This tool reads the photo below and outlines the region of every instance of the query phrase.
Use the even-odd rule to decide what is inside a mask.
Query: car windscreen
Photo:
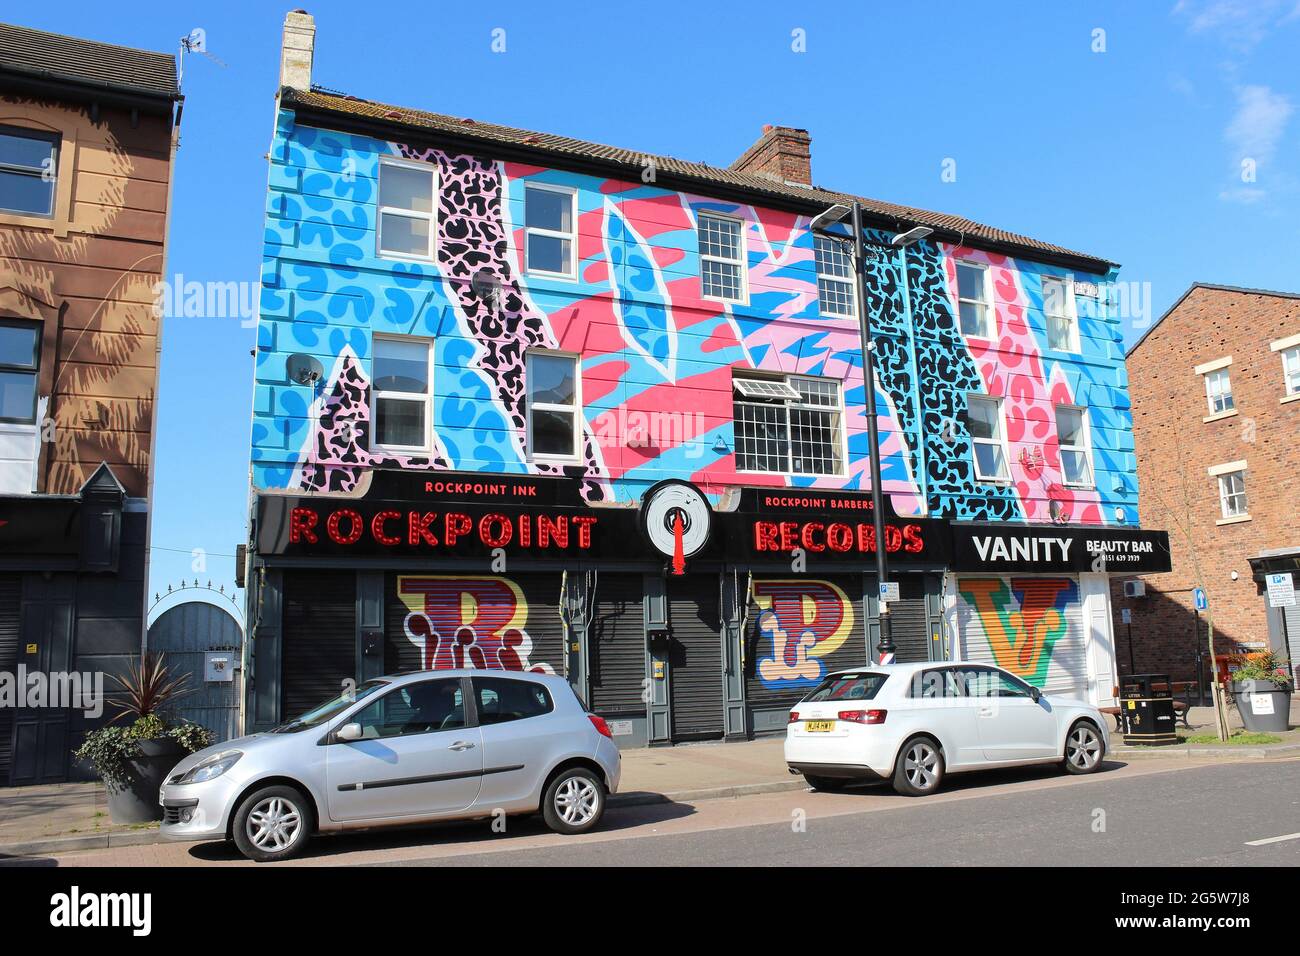
[[[382,688],[388,686],[388,682],[380,680],[371,680],[352,690],[346,690],[339,695],[315,707],[296,718],[273,729],[271,733],[291,733],[322,725],[355,703],[372,695]]]
[[[834,674],[828,677],[804,699],[804,702],[855,700],[870,700],[874,698],[890,675],[872,672]]]

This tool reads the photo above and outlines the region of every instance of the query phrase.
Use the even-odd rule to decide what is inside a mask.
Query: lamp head
[[[896,235],[890,240],[890,244],[897,248],[904,248],[924,239],[933,233],[933,229],[929,227],[918,226]]]
[[[823,230],[828,226],[841,221],[847,217],[851,211],[850,207],[845,204],[835,204],[817,215],[810,224],[810,228],[815,231]]]

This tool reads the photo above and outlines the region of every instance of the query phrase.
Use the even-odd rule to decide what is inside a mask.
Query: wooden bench
[[[1192,701],[1193,690],[1197,687],[1197,683],[1193,681],[1183,681],[1181,682],[1171,682],[1170,691],[1173,698],[1172,703],[1177,719],[1181,720],[1185,728],[1189,730],[1193,729],[1189,723],[1188,716]],[[1118,705],[1106,707],[1100,707],[1099,711],[1103,714],[1110,716],[1115,720],[1116,730],[1122,730],[1122,708]],[[1119,699],[1120,689],[1117,685],[1112,687],[1112,698]],[[1177,699],[1180,694],[1183,699]]]

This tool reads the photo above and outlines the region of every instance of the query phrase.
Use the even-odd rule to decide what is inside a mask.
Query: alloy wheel
[[[937,751],[929,744],[923,741],[918,741],[909,748],[905,757],[904,769],[908,782],[919,790],[930,790],[937,782],[939,757]]]
[[[302,826],[302,816],[297,806],[283,796],[267,797],[254,806],[247,819],[246,832],[250,841],[257,847],[268,852],[282,851],[295,843]]]
[[[596,812],[599,795],[598,787],[590,780],[583,777],[571,777],[563,782],[556,792],[554,799],[555,809],[563,821],[570,826],[581,826],[590,821]]]
[[[1067,758],[1072,765],[1080,769],[1087,770],[1093,768],[1099,760],[1101,751],[1101,744],[1097,733],[1092,727],[1082,724],[1073,729],[1067,743]]]

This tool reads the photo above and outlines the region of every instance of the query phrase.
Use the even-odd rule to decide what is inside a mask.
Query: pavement
[[[669,803],[693,805],[696,801],[805,790],[803,779],[789,774],[782,758],[783,737],[733,743],[706,743],[623,751],[623,777],[619,794],[611,798],[611,807]],[[0,788],[0,858],[154,844],[162,841],[156,825],[117,826],[110,822],[104,791],[98,782]],[[1265,759],[1300,755],[1299,729],[1280,734],[1282,743],[1262,746],[1184,745],[1160,747],[1127,747],[1114,735],[1112,757],[1121,761],[1175,760],[1179,761]],[[1196,706],[1188,712],[1193,734],[1213,730],[1213,708]],[[1292,704],[1292,726],[1300,725],[1300,699]],[[1241,724],[1234,710],[1229,715],[1235,727]]]

